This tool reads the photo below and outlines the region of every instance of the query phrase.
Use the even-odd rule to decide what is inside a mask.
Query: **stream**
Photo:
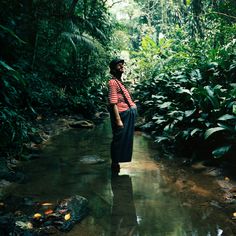
[[[202,175],[195,173],[184,175],[182,170],[171,167],[159,160],[159,153],[152,141],[140,132],[135,132],[133,159],[131,163],[121,163],[121,171],[118,176],[111,175],[109,155],[109,148],[111,140],[111,128],[108,120],[92,129],[71,129],[51,138],[40,153],[40,158],[24,163],[22,168],[26,174],[26,180],[22,183],[11,186],[7,193],[19,197],[32,198],[39,202],[50,202],[54,203],[69,196],[80,195],[88,199],[89,203],[89,215],[83,219],[80,223],[76,224],[70,232],[56,234],[71,236],[122,236],[126,235],[149,236],[228,236],[235,235],[229,218],[217,201],[217,188],[214,184],[212,177]],[[82,159],[88,157],[88,155],[105,160],[95,164],[81,162]]]

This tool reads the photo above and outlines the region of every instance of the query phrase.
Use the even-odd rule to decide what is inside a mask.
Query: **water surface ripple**
[[[108,121],[91,130],[72,129],[52,138],[42,151],[41,158],[26,163],[24,167],[27,177],[26,183],[14,186],[13,194],[17,196],[32,197],[38,201],[56,202],[62,199],[76,194],[84,196],[89,200],[90,214],[82,222],[78,224],[68,233],[60,233],[60,235],[77,236],[130,236],[134,235],[141,236],[208,236],[233,235],[226,217],[222,209],[210,205],[211,193],[207,190],[198,191],[196,194],[185,192],[179,187],[178,176],[168,176],[168,166],[159,165],[153,158],[159,155],[157,149],[152,145],[152,141],[146,138],[140,133],[135,133],[133,162],[121,164],[121,173],[117,176],[112,176],[110,172],[109,147],[111,139],[111,129]],[[106,160],[106,162],[92,165],[82,164],[80,160],[84,155],[95,155]]]

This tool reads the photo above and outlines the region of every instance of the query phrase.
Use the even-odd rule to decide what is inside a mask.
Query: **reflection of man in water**
[[[111,184],[113,195],[113,202],[111,220],[111,236],[132,236],[137,235],[137,221],[135,208],[133,200],[133,195],[132,182],[130,176],[126,175],[117,176],[119,175],[115,176],[112,176],[111,180]]]

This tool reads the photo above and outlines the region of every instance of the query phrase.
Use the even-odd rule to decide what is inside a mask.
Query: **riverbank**
[[[219,167],[215,166],[207,166],[202,162],[197,162],[189,166],[183,166],[183,160],[174,161],[165,159],[161,162],[168,168],[165,168],[168,177],[167,181],[173,184],[178,191],[180,195],[184,198],[188,207],[192,205],[191,199],[197,199],[199,207],[204,206],[213,207],[226,214],[229,221],[236,235],[236,183],[234,175],[227,175],[227,171]],[[204,202],[204,197],[208,197],[208,201]],[[222,235],[228,235],[227,233]]]
[[[19,183],[24,181],[24,174],[21,167],[24,162],[30,161],[35,159],[40,158],[40,153],[45,144],[46,145],[50,142],[51,138],[67,130],[74,128],[93,128],[97,122],[99,123],[108,115],[104,113],[98,113],[94,115],[93,120],[86,120],[82,114],[68,116],[62,116],[52,115],[48,117],[38,116],[36,120],[31,122],[35,132],[30,135],[30,142],[23,144],[21,148],[16,152],[8,153],[0,158],[0,199],[4,196],[6,187],[7,188],[13,183]]]

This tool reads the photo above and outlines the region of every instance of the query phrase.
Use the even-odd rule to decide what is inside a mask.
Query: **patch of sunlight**
[[[130,170],[132,172],[133,170],[150,171],[159,169],[159,165],[156,163],[152,161],[134,161],[130,163],[121,163],[121,169]]]
[[[136,220],[137,218],[137,223],[140,224],[142,220],[142,217],[138,215],[137,214]]]

